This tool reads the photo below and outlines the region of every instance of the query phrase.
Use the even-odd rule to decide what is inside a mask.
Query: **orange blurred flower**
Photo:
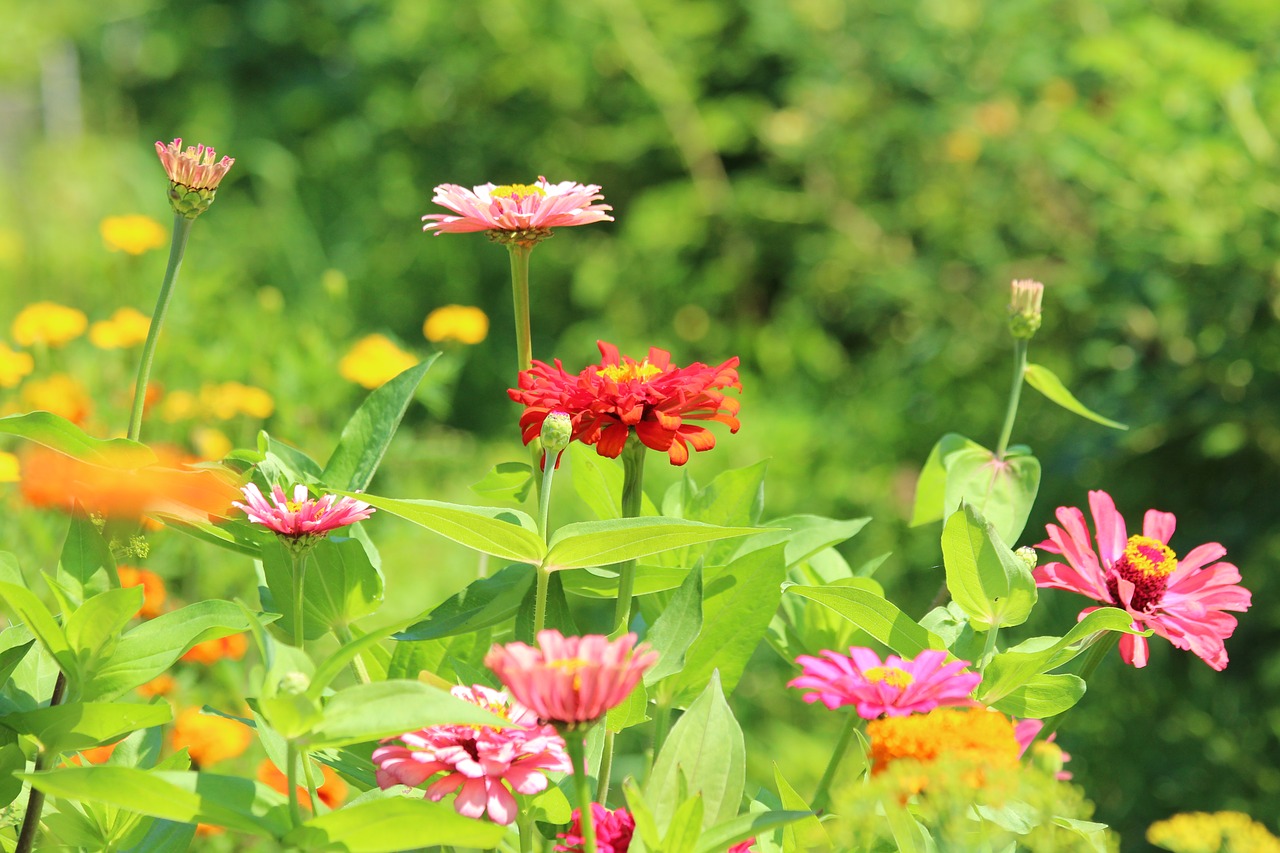
[[[102,349],[121,349],[135,346],[145,342],[150,326],[150,317],[131,307],[123,307],[116,310],[110,319],[93,323],[89,330],[89,340],[95,346]]]
[[[196,828],[196,836],[201,837],[205,837],[222,835],[226,833],[226,829],[217,825],[205,823],[197,823]]]
[[[489,330],[489,319],[481,309],[471,306],[447,305],[436,309],[429,313],[424,323],[423,332],[427,340],[437,342],[453,340],[466,344],[477,344],[484,340]]]
[[[167,241],[167,233],[160,223],[144,215],[107,216],[100,223],[100,231],[105,245],[111,251],[123,251],[132,255],[139,255],[149,250],[164,246]]]
[[[83,334],[87,326],[87,316],[79,310],[48,301],[41,301],[24,307],[14,319],[11,330],[15,342],[24,347],[39,343],[49,346],[59,346]]]
[[[872,720],[867,725],[867,734],[870,740],[873,775],[879,775],[897,761],[912,760],[927,765],[944,758],[962,762],[973,769],[965,778],[974,787],[982,786],[985,769],[1014,770],[1018,769],[1020,749],[1011,720],[999,712],[980,709],[938,708],[928,713]],[[926,784],[923,775],[913,787],[921,790]]]
[[[189,708],[179,712],[170,735],[170,745],[176,750],[186,747],[194,764],[203,767],[241,755],[252,741],[252,732],[248,727],[238,722],[219,716],[203,713],[198,708]]]
[[[121,742],[117,742],[82,750],[77,754],[70,756],[67,760],[67,764],[80,765],[86,763],[97,765],[107,761]]]
[[[246,636],[242,633],[202,642],[197,644],[181,656],[180,660],[188,662],[211,665],[222,659],[239,660],[243,658],[248,648],[248,641]]]
[[[0,341],[0,388],[12,388],[18,385],[22,379],[34,370],[34,361],[31,355],[27,353],[13,350],[6,344]]]
[[[66,374],[58,373],[47,377],[28,381],[21,390],[21,400],[28,409],[48,411],[76,424],[82,424],[91,412],[91,400],[82,385],[74,378]]]
[[[377,388],[418,362],[416,357],[400,348],[388,338],[379,334],[371,334],[357,342],[339,363],[339,373],[343,378],[369,389]]]
[[[317,790],[318,798],[331,809],[336,809],[345,801],[348,791],[348,786],[331,767],[321,764],[322,780]],[[264,759],[258,768],[257,779],[282,794],[287,794],[288,781],[286,776],[268,759]],[[310,798],[306,788],[302,785],[298,785],[299,803],[306,807],[310,807]]]
[[[166,595],[164,581],[156,574],[148,570],[130,566],[123,565],[116,568],[122,587],[130,587],[139,586],[143,588],[144,594],[144,601],[136,615],[140,616],[144,619],[151,619],[161,614]]]
[[[148,698],[159,696],[165,696],[172,692],[175,686],[175,679],[166,673],[162,674],[135,689],[142,696]]]

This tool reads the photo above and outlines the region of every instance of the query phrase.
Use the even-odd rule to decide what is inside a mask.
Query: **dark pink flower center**
[[[1108,589],[1113,601],[1120,606],[1124,606],[1118,590],[1118,579],[1123,578],[1135,586],[1130,606],[1131,611],[1145,611],[1160,601],[1166,590],[1169,576],[1177,567],[1177,558],[1174,552],[1164,543],[1150,537],[1135,535],[1129,538],[1125,550],[1113,565],[1107,580]]]

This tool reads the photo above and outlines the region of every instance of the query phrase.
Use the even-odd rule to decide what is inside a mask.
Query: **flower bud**
[[[203,145],[189,146],[183,151],[180,137],[167,144],[157,141],[156,146],[157,153],[170,181],[169,198],[174,212],[188,219],[194,219],[206,210],[214,201],[218,185],[234,163],[234,158],[226,157],[218,160],[214,149]]]
[[[1026,340],[1034,336],[1041,324],[1041,308],[1044,286],[1041,282],[1029,280],[1013,280],[1011,302],[1009,308],[1010,317],[1009,322],[1011,332],[1015,338]]]
[[[1036,741],[1031,747],[1031,764],[1047,774],[1055,777],[1062,772],[1064,765],[1064,758],[1062,749],[1055,744],[1047,741]]]
[[[567,413],[562,411],[553,411],[547,415],[541,428],[540,438],[544,451],[550,453],[558,453],[564,450],[571,441],[573,428],[571,416]]]
[[[1027,566],[1028,570],[1033,570],[1037,567],[1038,561],[1038,556],[1035,549],[1029,546],[1023,546],[1015,550],[1015,555]]]
[[[285,674],[280,681],[278,691],[280,694],[291,695],[302,695],[306,693],[310,686],[311,680],[305,673],[293,671]]]

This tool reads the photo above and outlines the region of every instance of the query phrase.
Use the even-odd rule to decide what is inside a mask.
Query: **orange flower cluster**
[[[1012,721],[1001,713],[984,709],[938,708],[928,713],[871,720],[867,726],[874,775],[880,774],[896,762],[910,760],[926,765],[942,759],[950,759],[972,767],[965,780],[974,787],[982,787],[985,769],[1017,770],[1020,750]],[[923,776],[911,786],[916,791],[923,789],[928,781]]]
[[[170,735],[170,744],[174,750],[186,748],[194,764],[203,767],[241,755],[249,745],[253,736],[248,727],[230,719],[203,713],[198,708],[189,708],[179,712]]]
[[[123,565],[117,567],[117,573],[122,587],[130,587],[141,586],[144,592],[144,598],[143,603],[136,615],[144,619],[151,619],[163,613],[162,606],[166,598],[166,590],[163,580],[155,573],[145,569]]]
[[[243,658],[248,648],[248,640],[244,634],[234,634],[224,637],[205,641],[197,644],[181,656],[180,660],[187,662],[211,665],[223,659],[234,660],[239,660]]]
[[[345,801],[348,791],[348,785],[328,765],[321,765],[322,773],[322,781],[317,790],[318,798],[330,809],[338,808]],[[282,794],[287,794],[288,786],[287,777],[268,759],[264,759],[259,766],[257,773],[258,780]],[[304,786],[298,785],[298,795],[300,804],[309,808],[310,804],[309,794]]]

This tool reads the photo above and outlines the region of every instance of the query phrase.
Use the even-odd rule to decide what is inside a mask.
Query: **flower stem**
[[[584,853],[597,853],[590,783],[587,773],[585,754],[585,738],[580,732],[568,732],[565,741],[571,760],[575,788],[580,810],[580,824]]]
[[[554,462],[548,454],[541,478],[539,492],[539,504],[538,527],[545,544],[549,538],[548,520],[551,490],[555,472]],[[550,570],[539,565],[536,569],[537,575],[537,582],[535,602],[534,627],[535,635],[544,629],[550,574]]]
[[[991,661],[996,651],[996,640],[998,632],[998,625],[992,624],[986,633],[985,643],[983,652],[977,668],[980,671],[984,671]]]
[[[287,781],[289,811],[292,823],[296,827],[302,824],[301,811],[298,798],[297,769],[299,762],[299,754],[297,744],[290,739],[287,743],[286,761],[287,767],[286,771]]]
[[[312,763],[306,751],[303,751],[300,756],[307,788],[311,804],[312,815],[317,817],[320,813],[319,808],[319,801]]]
[[[813,811],[820,814],[828,808],[830,797],[829,790],[839,766],[847,750],[854,733],[860,723],[862,718],[852,713],[846,713],[846,719],[833,753],[821,778],[811,802],[811,807]]]
[[[609,791],[613,760],[615,733],[611,730],[606,730],[603,747],[600,769],[598,775],[596,802],[606,806]]]
[[[621,498],[621,513],[624,518],[639,517],[641,513],[643,490],[643,479],[646,448],[633,434],[625,445],[622,455],[624,474]],[[636,561],[632,559],[619,564],[619,589],[615,612],[614,633],[623,633],[630,623],[634,589]]]
[[[1089,648],[1088,653],[1077,674],[1078,677],[1087,682],[1099,665],[1117,645],[1121,637],[1120,632],[1108,632],[1105,636],[1099,639]],[[1065,711],[1046,720],[1044,725],[1036,736],[1036,740],[1045,740],[1057,730],[1061,721],[1069,711]]]
[[[171,249],[166,270],[143,349],[137,375],[132,409],[128,429],[128,438],[135,441],[139,439],[149,377],[158,338],[182,261],[193,220],[175,213]]]
[[[39,829],[45,796],[43,792],[31,786],[22,825],[14,853],[31,853]],[[51,696],[49,706],[51,708],[59,705],[63,699],[67,683],[65,674],[59,670]],[[56,762],[56,756],[41,750],[36,757],[34,765],[34,772],[39,773],[46,769],[49,764]]]
[[[358,681],[363,684],[370,684],[372,680],[364,663],[361,655],[357,654],[351,661],[351,667]],[[333,626],[333,633],[341,645],[348,645],[354,642],[355,638],[349,628],[344,623]]]
[[[655,703],[654,720],[654,729],[651,766],[656,760],[661,751],[670,728],[672,710],[669,703],[660,696]]]
[[[305,641],[304,595],[304,585],[307,554],[293,552],[293,589],[294,597],[293,601],[294,643],[295,647],[302,649]]]
[[[545,628],[546,608],[551,573],[549,569],[539,565],[536,569],[536,591],[535,598],[534,631],[534,637]]]
[[[525,807],[520,809],[516,820],[519,836],[519,847],[520,853],[533,853],[535,841],[535,832],[533,824],[533,809]]]
[[[518,370],[523,371],[530,369],[532,360],[529,284],[529,261],[533,246],[513,242],[508,244],[512,282],[518,362]]]
[[[997,460],[1003,460],[1010,440],[1019,402],[1027,364],[1028,341],[1024,339],[1015,339],[1014,352],[1014,370],[1011,388],[1004,423],[995,454]]]

